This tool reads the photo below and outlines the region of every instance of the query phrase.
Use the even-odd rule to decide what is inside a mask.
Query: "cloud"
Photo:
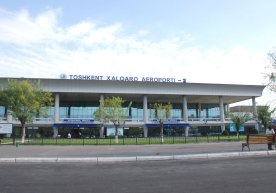
[[[0,76],[5,77],[33,77],[58,78],[60,73],[73,74],[106,75],[146,76],[186,78],[188,82],[221,83],[246,84],[263,84],[263,78],[262,72],[264,69],[266,53],[256,52],[239,45],[223,50],[219,48],[202,46],[195,43],[195,37],[191,34],[180,32],[173,36],[154,41],[149,39],[148,34],[153,33],[143,29],[131,34],[125,28],[123,23],[116,23],[108,24],[97,21],[83,20],[78,23],[67,26],[63,26],[61,20],[61,10],[48,10],[36,16],[31,16],[27,10],[21,10],[17,12],[11,12],[6,10],[0,9],[0,65],[1,67]]]

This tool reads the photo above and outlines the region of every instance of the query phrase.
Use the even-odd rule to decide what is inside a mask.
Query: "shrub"
[[[229,134],[228,130],[225,129],[222,133],[223,136],[228,136]]]

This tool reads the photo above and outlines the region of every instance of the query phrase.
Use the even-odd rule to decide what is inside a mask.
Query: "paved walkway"
[[[0,145],[0,162],[14,162],[35,160],[39,161],[40,160],[57,162],[58,158],[60,160],[74,161],[79,160],[87,161],[96,160],[98,162],[99,160],[120,161],[135,161],[144,159],[145,160],[158,160],[184,158],[199,158],[222,157],[230,157],[258,155],[276,155],[276,151],[267,151],[267,146],[264,144],[251,146],[251,153],[246,148],[244,152],[241,151],[241,142],[222,142],[218,143],[209,143],[189,144],[159,145],[106,145],[68,146],[44,146],[22,145],[18,147],[10,145]]]

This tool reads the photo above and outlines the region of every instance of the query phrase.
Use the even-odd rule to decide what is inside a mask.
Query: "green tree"
[[[131,102],[129,103],[128,108],[123,108],[123,103],[125,103],[125,102],[122,98],[118,97],[113,97],[111,98],[107,98],[104,100],[100,100],[100,104],[98,110],[94,112],[95,119],[103,123],[107,123],[112,122],[115,128],[115,143],[118,143],[118,128],[124,124],[126,116],[128,113],[129,109],[131,105]]]
[[[25,129],[26,123],[31,122],[34,117],[39,114],[46,116],[46,107],[52,105],[53,99],[51,93],[43,91],[40,85],[40,82],[31,82],[27,80],[23,80],[19,81],[11,79],[12,80],[8,80],[7,86],[1,89],[0,94],[0,102],[6,107],[11,111],[12,115],[20,121],[21,125],[21,142],[24,143],[25,141]]]
[[[250,118],[249,113],[239,112],[237,113],[230,113],[230,117],[235,126],[237,134],[238,139],[239,138],[240,128],[242,125],[243,127],[245,123],[250,120]]]
[[[168,120],[170,116],[171,110],[173,108],[171,104],[163,104],[159,103],[155,103],[153,104],[153,108],[155,111],[155,116],[158,120],[160,125],[160,133],[161,141],[163,144],[164,140],[163,131],[164,120]]]
[[[270,124],[271,126],[272,121],[272,117],[271,119],[273,113],[275,112],[275,109],[271,110],[270,111],[269,106],[264,106],[259,108],[257,113],[258,119],[264,127],[266,129]]]
[[[266,72],[266,76],[268,79],[268,85],[267,85],[270,90],[276,92],[276,54],[275,52],[271,52],[269,53],[268,54],[268,55],[271,61],[271,65],[269,69],[271,71],[267,73]]]

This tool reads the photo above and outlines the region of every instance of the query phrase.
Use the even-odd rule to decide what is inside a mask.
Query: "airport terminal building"
[[[157,103],[170,103],[173,107],[169,120],[164,121],[164,128],[169,130],[177,128],[182,128],[187,137],[189,133],[189,128],[197,127],[206,128],[214,127],[220,128],[220,132],[229,127],[230,120],[226,118],[226,113],[229,109],[230,104],[250,99],[252,100],[252,113],[257,111],[255,98],[261,96],[265,86],[261,85],[245,85],[223,84],[191,83],[185,81],[185,79],[145,77],[140,78],[136,77],[123,77],[111,76],[105,77],[101,76],[65,75],[58,79],[49,79],[33,78],[27,80],[36,81],[40,81],[43,90],[53,93],[54,103],[50,110],[49,117],[35,117],[33,122],[28,125],[36,128],[51,128],[54,137],[58,136],[60,129],[68,128],[73,129],[86,128],[96,130],[98,137],[105,137],[107,128],[112,126],[107,123],[103,124],[96,120],[93,114],[98,109],[100,100],[109,97],[118,96],[122,98],[126,101],[132,101],[131,108],[127,111],[125,121],[122,127],[128,130],[135,128],[141,128],[144,137],[152,136],[159,125],[152,108],[152,104]],[[0,105],[0,123],[11,123],[15,128],[20,126],[19,121],[14,118],[5,107]],[[21,80],[25,78],[0,78],[0,86],[2,87],[7,84],[8,79],[14,79]],[[256,124],[254,120],[248,123],[254,128]]]

